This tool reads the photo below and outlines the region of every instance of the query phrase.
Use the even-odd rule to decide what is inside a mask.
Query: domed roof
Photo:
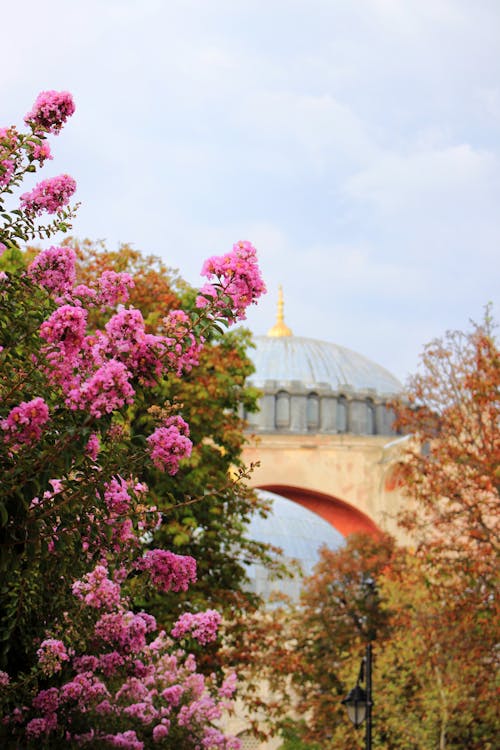
[[[276,324],[271,328],[266,336],[254,336],[255,349],[249,353],[255,367],[255,372],[250,379],[258,387],[264,386],[268,380],[283,383],[297,381],[307,388],[329,385],[333,390],[338,391],[344,388],[357,391],[371,390],[380,395],[394,395],[402,393],[403,389],[401,382],[386,369],[353,350],[332,343],[304,337],[295,337],[284,321],[284,305],[282,289],[280,285],[278,295],[278,308]]]
[[[363,356],[349,349],[333,343],[291,335],[287,336],[254,336],[256,348],[249,353],[255,367],[255,372],[251,377],[252,383],[261,388],[267,381],[299,381],[308,388],[326,385],[337,391],[345,387],[360,391],[371,389],[380,394],[400,394],[404,388],[399,380],[384,368]]]

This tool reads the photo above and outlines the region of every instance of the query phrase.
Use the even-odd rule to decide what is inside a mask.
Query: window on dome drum
[[[369,398],[366,403],[367,410],[366,413],[367,419],[366,432],[370,435],[375,434],[376,430],[375,429],[375,407],[373,401]]]
[[[290,425],[290,397],[288,393],[284,391],[279,391],[276,396],[276,401],[275,420],[276,428],[280,429],[288,428]]]
[[[314,430],[319,428],[320,420],[320,401],[318,395],[314,393],[310,393],[307,398],[307,412],[306,410],[307,428],[309,430]]]
[[[347,432],[347,402],[345,396],[339,396],[337,400],[337,417],[336,422],[337,426],[337,430],[339,433],[343,433]]]

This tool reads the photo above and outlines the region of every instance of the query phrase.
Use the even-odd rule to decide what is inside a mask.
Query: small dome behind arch
[[[248,525],[247,535],[254,540],[271,544],[283,550],[283,561],[288,564],[297,560],[304,576],[311,575],[316,564],[319,560],[319,550],[323,545],[335,550],[344,543],[344,536],[317,514],[298,504],[278,495],[259,489],[258,493],[273,501],[271,514],[266,518],[255,516]],[[272,580],[264,566],[253,564],[247,567],[250,580],[250,589],[261,596],[264,600],[268,600],[273,590],[278,590],[294,599],[298,600],[302,583],[301,578],[298,574],[291,579]]]

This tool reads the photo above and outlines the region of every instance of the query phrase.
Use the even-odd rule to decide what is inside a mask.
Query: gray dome
[[[268,381],[286,382],[297,381],[309,388],[328,385],[336,392],[346,388],[356,391],[371,390],[380,395],[394,395],[402,393],[403,387],[399,380],[384,368],[350,349],[331,343],[313,339],[287,335],[289,336],[257,336],[253,338],[257,349],[249,351],[256,370],[250,379],[255,386],[262,387]]]

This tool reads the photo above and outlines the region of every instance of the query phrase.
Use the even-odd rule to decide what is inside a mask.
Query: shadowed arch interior
[[[259,484],[258,489],[266,490],[286,498],[297,503],[315,513],[328,522],[344,536],[354,533],[366,533],[376,539],[381,537],[381,531],[373,521],[365,514],[342,500],[320,492],[287,485],[275,484]]]

